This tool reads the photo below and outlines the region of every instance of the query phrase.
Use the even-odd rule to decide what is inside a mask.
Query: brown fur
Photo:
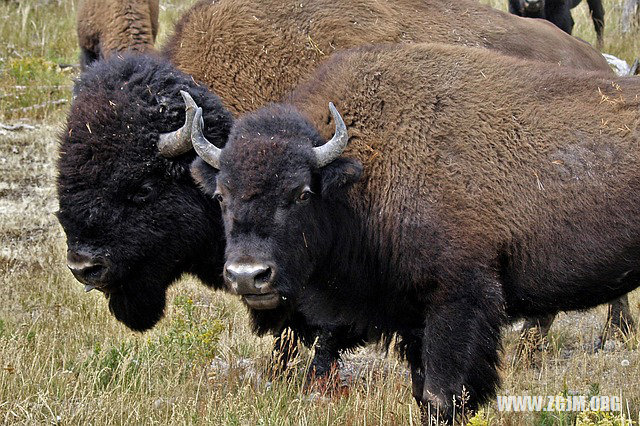
[[[322,123],[323,136],[330,137],[333,131],[326,103],[331,100],[343,111],[353,140],[344,155],[361,159],[368,173],[377,176],[353,194],[386,194],[384,203],[401,198],[402,212],[388,213],[402,217],[418,214],[424,201],[438,211],[449,225],[452,238],[476,256],[485,257],[526,230],[537,229],[552,238],[546,229],[564,220],[573,220],[576,206],[588,207],[595,197],[603,202],[621,197],[633,182],[638,166],[637,134],[640,80],[633,78],[618,78],[602,73],[568,72],[480,51],[440,45],[416,45],[400,49],[354,55],[346,60],[335,60],[292,95],[293,102],[316,123]],[[413,196],[403,190],[390,193],[374,185],[398,182],[401,173],[388,166],[393,163],[411,166],[413,173],[402,172],[402,186],[420,191]],[[401,233],[394,236],[401,245],[413,246],[422,243],[414,238],[404,240]],[[421,136],[429,139],[429,155],[424,156],[425,143],[410,142]],[[581,183],[586,177],[593,178],[589,193]],[[558,216],[541,221],[547,211],[555,211]],[[606,238],[602,230],[593,229],[594,234]],[[557,206],[572,206],[565,210]]]
[[[582,69],[610,71],[609,67],[601,55],[586,43],[564,33],[549,22],[520,18],[470,0],[317,0],[313,1],[285,0],[223,0],[214,2],[202,1],[185,14],[176,27],[176,33],[165,49],[172,62],[182,70],[207,84],[234,113],[246,112],[283,96],[336,50],[369,44],[392,42],[438,42],[490,48],[509,55],[555,63]]]
[[[115,52],[120,52],[128,49],[141,52],[153,51],[155,41],[158,31],[159,0],[82,0],[78,6],[77,25],[78,38],[81,49],[94,55],[96,59],[105,58]]]
[[[321,326],[342,321],[354,329],[406,333],[408,327],[423,322],[424,333],[413,333],[408,342],[416,398],[422,403],[436,403],[451,417],[451,399],[465,387],[470,393],[470,408],[492,396],[498,382],[497,371],[500,330],[506,318],[585,308],[613,299],[637,287],[640,276],[640,78],[617,78],[607,73],[571,71],[460,46],[418,44],[358,50],[336,55],[288,99],[328,139],[334,131],[326,104],[331,100],[343,114],[351,139],[343,157],[319,169],[313,166],[311,144],[318,141],[291,106],[271,105],[237,120],[220,159],[221,169],[216,176],[202,169],[207,191],[214,184],[223,198],[223,216],[227,233],[227,257],[257,258],[279,271],[273,286],[290,300],[295,300],[310,322]],[[347,180],[358,173],[345,157],[363,164],[362,178],[344,194],[326,192],[318,182]],[[304,208],[290,202],[291,188],[312,187],[312,199]]]

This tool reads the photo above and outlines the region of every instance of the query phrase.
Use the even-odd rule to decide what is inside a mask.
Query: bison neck
[[[346,326],[372,340],[376,340],[389,333],[408,333],[423,326],[423,312],[429,291],[413,285],[397,266],[403,262],[395,254],[388,236],[379,232],[379,226],[373,221],[367,220],[368,214],[341,203],[328,203],[325,213],[329,218],[326,233],[331,241],[330,248],[317,265],[309,281],[310,285],[300,296],[299,303],[301,311],[309,318],[313,318],[323,327]]]

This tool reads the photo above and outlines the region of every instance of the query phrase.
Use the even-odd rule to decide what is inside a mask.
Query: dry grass
[[[271,338],[260,339],[250,333],[243,308],[234,298],[207,290],[189,277],[172,288],[168,316],[155,330],[140,336],[129,331],[110,316],[103,298],[95,293],[85,294],[64,266],[65,238],[52,213],[57,209],[54,191],[56,140],[67,104],[46,104],[59,99],[69,100],[74,69],[61,69],[59,64],[77,64],[77,51],[74,30],[75,1],[30,0],[18,2],[0,2],[0,122],[26,122],[37,125],[35,130],[0,133],[0,422],[16,424],[418,424],[417,407],[411,397],[410,384],[404,364],[368,348],[348,357],[344,371],[356,376],[349,394],[336,399],[301,393],[302,377],[310,355],[307,350],[291,369],[291,378],[268,383],[260,373],[267,364]],[[637,338],[610,343],[605,350],[594,354],[590,347],[599,335],[606,312],[601,308],[590,312],[561,315],[552,330],[549,349],[540,355],[535,366],[511,365],[518,333],[506,329],[502,394],[582,395],[624,395],[624,416],[640,422],[640,361]],[[472,424],[585,424],[612,421],[592,413],[590,419],[570,413],[499,413],[491,403]],[[623,38],[615,32],[617,15],[608,2],[605,50],[628,60],[639,54],[637,32]],[[171,23],[191,2],[162,1],[162,40]],[[595,39],[584,5],[576,16],[578,34],[591,42]],[[632,295],[632,306],[638,318],[639,292]],[[36,104],[45,106],[23,110]]]

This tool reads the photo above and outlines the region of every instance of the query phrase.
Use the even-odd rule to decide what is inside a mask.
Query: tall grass
[[[232,297],[210,291],[188,276],[170,290],[168,315],[153,331],[144,334],[132,333],[110,316],[104,298],[95,292],[86,294],[66,269],[64,236],[52,213],[57,209],[54,191],[56,140],[68,104],[50,102],[63,99],[69,102],[71,83],[78,70],[60,65],[76,64],[78,55],[74,26],[76,3],[70,0],[25,0],[0,3],[0,122],[24,121],[36,125],[36,130],[0,133],[0,422],[7,424],[282,424],[310,425],[331,424],[419,424],[418,408],[412,398],[407,369],[393,354],[388,357],[371,347],[346,357],[343,373],[353,376],[348,392],[339,396],[302,392],[302,380],[312,352],[304,350],[286,378],[270,381],[263,373],[268,364],[271,338],[256,338],[250,331],[244,308]],[[590,312],[561,315],[551,331],[549,348],[531,364],[513,361],[518,332],[506,329],[502,394],[582,395],[624,395],[624,417],[640,422],[640,361],[637,338],[611,341],[604,351],[595,353],[590,349],[600,332],[606,312],[601,308]],[[472,420],[472,424],[621,424],[620,414],[534,413],[498,413],[493,402]],[[604,50],[629,60],[638,55],[637,32],[625,37],[616,33],[618,8],[608,1]],[[165,39],[175,18],[192,2],[162,1],[160,42]],[[592,42],[596,39],[583,5],[575,14],[577,35]],[[639,297],[636,291],[630,299],[637,319]]]

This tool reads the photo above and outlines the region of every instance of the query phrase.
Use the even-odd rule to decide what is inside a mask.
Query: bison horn
[[[216,169],[220,169],[220,157],[221,149],[217,147],[206,139],[203,132],[204,121],[202,117],[202,109],[198,107],[195,114],[191,135],[191,139],[193,147],[198,155],[208,164]]]
[[[158,149],[161,155],[168,158],[175,157],[184,153],[192,149],[191,140],[191,132],[193,119],[197,105],[191,96],[185,91],[180,91],[185,103],[185,124],[179,129],[172,132],[160,134],[158,145]]]
[[[313,148],[316,158],[316,163],[317,167],[323,167],[330,163],[340,156],[343,151],[346,147],[349,139],[346,126],[342,118],[333,103],[329,102],[329,108],[334,121],[336,129],[333,137],[323,145],[315,148]]]

